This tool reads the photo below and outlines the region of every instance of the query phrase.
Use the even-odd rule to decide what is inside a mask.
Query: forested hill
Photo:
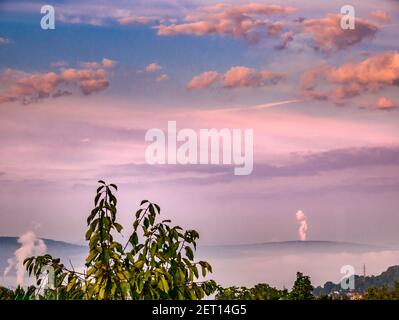
[[[395,265],[390,267],[379,275],[375,276],[363,276],[355,275],[355,290],[359,292],[364,292],[371,287],[375,287],[379,288],[385,286],[389,288],[393,288],[396,282],[399,282],[399,266]],[[345,292],[347,290],[342,290],[340,283],[334,283],[330,281],[325,283],[323,287],[318,287],[314,289],[314,294],[317,295],[327,294],[331,293],[335,291],[341,292]]]

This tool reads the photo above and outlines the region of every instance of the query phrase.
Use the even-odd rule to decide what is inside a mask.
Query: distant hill
[[[45,241],[46,245],[53,248],[57,248],[61,247],[63,248],[75,250],[76,249],[81,249],[85,247],[86,246],[72,244],[67,242],[49,239],[42,239]],[[5,248],[3,247],[11,245],[18,246],[19,248],[20,244],[18,242],[18,237],[12,237],[0,236],[0,248]]]
[[[52,256],[61,258],[65,264],[69,262],[69,260],[73,261],[79,257],[83,257],[87,252],[87,247],[85,246],[76,245],[61,241],[52,240],[48,239],[43,239],[47,247],[47,253],[51,254]],[[7,260],[14,257],[14,252],[22,245],[17,241],[19,237],[0,237],[0,279],[7,265]]]
[[[355,275],[355,291],[364,292],[368,289],[372,287],[378,287],[387,286],[388,288],[392,288],[395,286],[395,282],[399,282],[399,266],[390,266],[387,270],[376,276],[363,276]],[[327,295],[334,292],[334,291],[343,293],[348,290],[342,290],[340,283],[334,283],[330,281],[325,283],[323,287],[320,286],[314,289],[314,295]]]
[[[305,253],[351,253],[376,252],[389,249],[386,247],[373,245],[353,243],[328,241],[284,241],[282,242],[271,242],[250,244],[232,245],[205,246],[199,247],[199,252],[204,254],[220,256],[221,255],[233,256],[239,254],[249,254],[255,252],[260,252],[278,254],[285,254],[294,253],[298,254]]]

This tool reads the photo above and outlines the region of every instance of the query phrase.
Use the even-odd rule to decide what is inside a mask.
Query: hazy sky
[[[399,60],[397,32],[399,25],[399,1],[227,1],[223,3],[216,1],[47,1],[56,8],[56,30],[42,30],[40,26],[42,1],[5,1],[0,3],[0,235],[17,235],[35,227],[39,236],[76,242],[83,240],[86,216],[91,208],[97,180],[101,178],[119,185],[119,216],[123,223],[129,223],[140,200],[149,199],[159,203],[165,216],[177,223],[200,231],[202,244],[248,243],[298,239],[298,227],[294,214],[301,209],[308,218],[308,239],[347,241],[382,244],[399,243],[399,205]],[[254,129],[254,172],[248,176],[234,176],[231,167],[210,165],[176,165],[150,166],[145,163],[145,132],[151,128],[166,128],[168,119],[177,121],[177,127],[198,130],[202,128]],[[356,10],[355,30],[343,30],[340,26],[340,7],[350,3]]]

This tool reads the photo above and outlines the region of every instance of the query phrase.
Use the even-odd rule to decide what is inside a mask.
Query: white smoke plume
[[[27,257],[39,255],[43,255],[47,252],[47,247],[42,239],[37,238],[36,234],[32,231],[28,231],[19,237],[18,242],[22,245],[14,253],[14,257],[7,260],[8,265],[4,272],[4,278],[11,271],[14,266],[16,273],[16,284],[21,286],[24,284],[25,268],[23,262]]]
[[[306,241],[307,237],[307,233],[308,227],[307,222],[307,218],[303,211],[299,210],[296,214],[296,218],[299,223],[299,231],[298,229],[299,239],[302,241]]]

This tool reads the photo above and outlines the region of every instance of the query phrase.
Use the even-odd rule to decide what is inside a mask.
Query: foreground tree
[[[143,199],[135,215],[133,226],[133,231],[124,245],[115,240],[114,235],[121,234],[123,227],[117,221],[117,199],[114,194],[117,190],[117,186],[113,184],[107,185],[104,181],[100,181],[94,201],[95,206],[87,218],[88,229],[86,235],[86,239],[89,243],[89,254],[85,262],[85,270],[81,272],[66,267],[58,260],[48,255],[27,258],[24,263],[30,276],[32,273],[36,278],[38,289],[48,276],[46,271],[50,270],[50,274],[54,281],[53,288],[49,288],[40,294],[46,298],[61,299],[200,299],[215,292],[217,285],[213,280],[197,282],[201,275],[204,279],[208,273],[212,271],[211,265],[205,261],[194,262],[194,253],[199,235],[195,230],[184,230],[178,226],[170,226],[170,220],[156,221],[160,213],[160,207],[156,204]]]
[[[313,292],[314,288],[312,284],[311,285],[310,277],[308,276],[304,276],[301,272],[297,272],[296,279],[292,291],[289,293],[288,298],[290,300],[312,300],[315,298],[312,292]]]
[[[395,282],[394,288],[390,288],[385,285],[382,286],[378,288],[379,287],[372,287],[367,290],[364,296],[365,301],[366,300],[399,300],[399,282]]]

